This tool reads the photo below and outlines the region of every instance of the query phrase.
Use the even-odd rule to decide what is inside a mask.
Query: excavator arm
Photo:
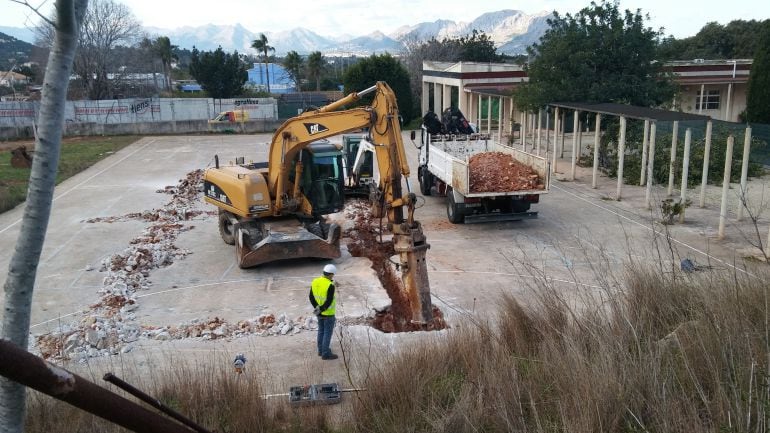
[[[376,92],[372,102],[366,109],[370,114],[368,126],[368,139],[361,142],[354,167],[354,173],[360,166],[363,154],[367,151],[373,151],[380,179],[371,195],[373,217],[387,217],[388,227],[392,231],[394,248],[399,257],[399,267],[403,284],[409,299],[412,322],[425,323],[432,321],[432,309],[426,261],[426,253],[429,248],[420,223],[414,220],[415,194],[411,192],[408,179],[410,172],[404,148],[397,103],[394,93],[386,83],[378,82],[375,86],[357,94],[353,94],[342,100],[323,108],[314,114],[308,114],[305,120],[311,119],[315,122],[325,113],[339,108],[372,91]],[[307,123],[301,118],[297,120],[307,129]],[[339,114],[354,112],[350,110]],[[406,192],[402,189],[406,183]]]

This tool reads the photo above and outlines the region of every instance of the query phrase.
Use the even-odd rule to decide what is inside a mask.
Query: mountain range
[[[276,55],[281,56],[290,51],[306,54],[318,50],[327,55],[354,55],[365,56],[375,53],[389,52],[395,54],[403,50],[406,44],[428,40],[434,37],[438,39],[462,37],[471,34],[473,30],[485,33],[495,44],[499,53],[511,55],[523,54],[528,46],[538,41],[548,27],[546,22],[551,13],[545,12],[530,15],[518,10],[502,10],[483,14],[469,22],[457,22],[449,20],[439,20],[402,26],[388,35],[376,30],[370,34],[357,36],[347,35],[334,37],[324,36],[302,27],[280,32],[264,31],[270,45],[274,47]],[[189,50],[194,46],[201,50],[213,50],[220,46],[226,51],[236,50],[242,53],[255,53],[250,44],[262,33],[252,31],[238,23],[231,25],[208,25],[193,27],[188,26],[170,29],[151,27],[146,27],[144,31],[153,36],[168,36],[173,44]],[[9,27],[0,27],[0,32],[33,44],[34,33],[29,29]]]
[[[512,55],[524,53],[527,46],[536,41],[542,36],[547,28],[547,19],[551,13],[545,12],[530,15],[518,10],[502,10],[483,14],[469,22],[457,22],[449,20],[439,20],[400,27],[390,34],[375,31],[367,35],[331,37],[324,36],[302,27],[280,32],[265,31],[269,44],[275,48],[276,54],[280,56],[292,50],[302,54],[308,54],[313,51],[320,51],[326,55],[365,55],[384,52],[396,53],[402,50],[407,42],[427,40],[434,37],[438,39],[461,37],[471,34],[473,30],[485,33],[493,40],[500,53]],[[240,24],[226,25],[210,25],[170,29],[156,28],[145,28],[150,34],[168,36],[174,44],[182,48],[190,48],[194,46],[201,50],[212,50],[220,46],[227,51],[237,50],[242,53],[251,52],[250,43],[258,37],[260,32],[251,31]]]

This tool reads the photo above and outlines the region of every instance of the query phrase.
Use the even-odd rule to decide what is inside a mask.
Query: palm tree
[[[269,73],[268,68],[268,64],[269,52],[275,52],[275,48],[268,45],[268,40],[264,33],[261,33],[258,39],[253,41],[251,47],[258,51],[262,53],[264,60],[266,70],[266,74],[267,90],[269,94],[270,92]]]
[[[314,78],[316,82],[316,91],[320,91],[320,78],[321,74],[325,68],[326,62],[321,52],[319,51],[315,51],[308,56],[307,65],[308,76]]]
[[[295,51],[291,51],[284,57],[283,65],[287,72],[290,78],[298,89],[300,88],[300,78],[303,64],[303,60],[299,54]]]
[[[171,90],[171,82],[170,78],[171,68],[171,61],[177,59],[177,57],[173,50],[179,47],[172,45],[169,38],[165,36],[161,36],[156,39],[152,47],[155,54],[161,61],[166,82],[167,89]]]

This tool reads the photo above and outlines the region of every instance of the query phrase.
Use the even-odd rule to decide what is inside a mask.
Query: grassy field
[[[95,163],[139,139],[139,136],[116,136],[112,137],[89,137],[67,138],[63,141],[57,177],[57,184],[87,168]],[[12,149],[25,144],[28,150],[32,150],[34,143],[24,142],[8,142],[1,145],[0,152],[0,213],[11,209],[25,201],[30,169],[13,168],[10,163]]]

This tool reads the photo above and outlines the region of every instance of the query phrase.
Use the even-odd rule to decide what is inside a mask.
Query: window
[[[702,101],[702,110],[718,110],[720,107],[720,90],[705,90],[705,97]],[[696,109],[701,109],[701,92],[698,90],[696,98]]]

